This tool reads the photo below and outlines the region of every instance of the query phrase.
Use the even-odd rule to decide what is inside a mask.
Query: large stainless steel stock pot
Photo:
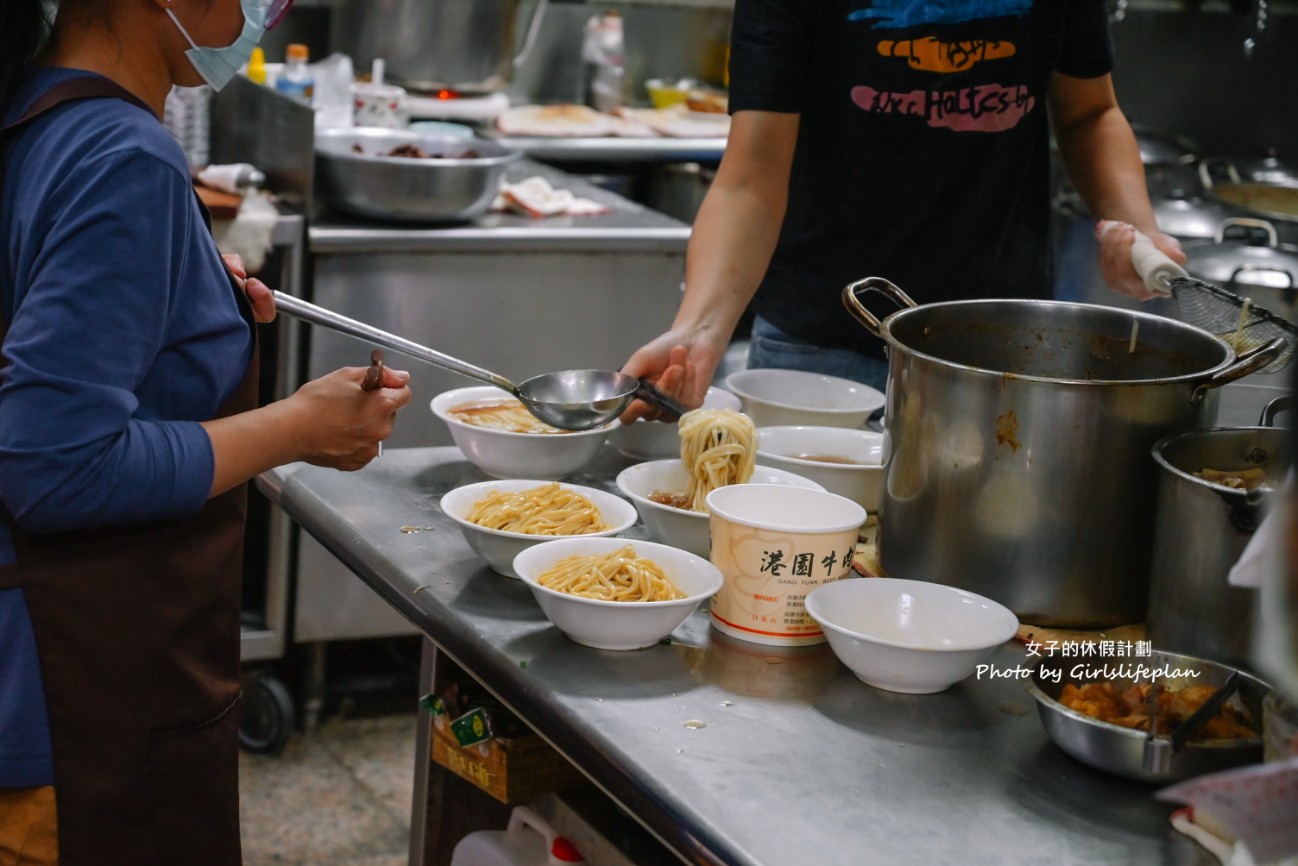
[[[1273,345],[1238,359],[1226,341],[1185,323],[1144,313],[1092,305],[1032,300],[974,300],[918,305],[890,281],[873,276],[848,285],[842,293],[846,307],[865,327],[888,344],[889,368],[885,423],[888,457],[880,516],[880,557],[890,575],[949,584],[991,597],[1011,608],[1022,621],[1044,626],[1091,628],[1143,621],[1147,599],[1158,478],[1150,447],[1164,435],[1212,425],[1216,414],[1217,388],[1271,363],[1280,350]],[[878,292],[903,307],[880,321],[859,299],[862,292]]]

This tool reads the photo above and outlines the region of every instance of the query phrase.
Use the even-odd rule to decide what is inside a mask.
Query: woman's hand
[[[397,411],[410,402],[409,372],[390,369],[384,366],[381,387],[370,391],[363,390],[361,385],[369,368],[351,367],[341,369],[305,384],[287,400],[298,420],[299,441],[303,452],[299,459],[317,465],[348,471],[362,468],[377,455],[379,443],[389,437]]]
[[[728,343],[728,335],[720,336],[707,329],[675,329],[653,340],[635,352],[621,370],[628,375],[647,378],[663,393],[690,408],[696,408],[701,405]],[[640,418],[657,419],[662,411],[637,399],[620,417],[624,424]]]
[[[272,322],[277,315],[272,291],[259,279],[248,276],[241,257],[233,253],[226,253],[221,255],[226,267],[243,289],[252,307],[255,321],[262,324]]]
[[[1096,225],[1096,236],[1100,244],[1099,262],[1101,275],[1112,290],[1125,296],[1144,301],[1166,295],[1149,289],[1133,266],[1131,253],[1136,235],[1136,228],[1128,223],[1110,220],[1099,220]],[[1186,257],[1177,239],[1161,232],[1153,232],[1149,237],[1154,246],[1178,264],[1184,264]]]

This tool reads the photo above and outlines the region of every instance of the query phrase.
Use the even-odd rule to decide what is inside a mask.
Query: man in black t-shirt
[[[731,43],[730,137],[720,168],[695,222],[687,257],[685,295],[671,330],[634,353],[624,370],[651,378],[692,406],[700,401],[742,313],[751,304],[756,313],[749,365],[790,367],[847,376],[882,389],[887,372],[881,343],[844,312],[839,296],[845,284],[870,274],[889,278],[920,303],[985,297],[1046,298],[1051,293],[1049,124],[1071,179],[1092,212],[1115,225],[1101,237],[1101,271],[1114,289],[1137,298],[1150,295],[1130,266],[1130,244],[1138,228],[1178,262],[1184,260],[1176,240],[1157,232],[1135,138],[1115,99],[1110,73],[1113,61],[1105,0],[736,0]]]

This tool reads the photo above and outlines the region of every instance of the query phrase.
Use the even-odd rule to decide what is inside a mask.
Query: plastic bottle
[[[624,47],[623,22],[619,13],[614,10],[589,18],[585,27],[582,54],[589,68],[588,99],[591,106],[600,111],[611,113],[625,104],[624,83]]]
[[[259,46],[253,48],[251,55],[247,64],[247,68],[246,73],[249,80],[256,84],[265,85],[267,80],[267,74],[265,56],[264,50]]]
[[[480,831],[469,834],[458,843],[452,853],[451,866],[577,866],[586,862],[567,838],[558,835],[548,823],[530,809],[517,806],[511,815],[508,829]]]
[[[309,52],[307,46],[298,43],[288,44],[286,51],[286,60],[283,68],[276,80],[276,90],[308,106],[312,105],[314,93],[314,79],[308,67]]]

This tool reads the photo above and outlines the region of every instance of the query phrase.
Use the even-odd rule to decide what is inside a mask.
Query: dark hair
[[[33,61],[49,29],[49,22],[46,12],[46,0],[3,0],[0,4],[0,33],[6,34],[6,48],[0,55],[0,106],[7,103],[16,87],[24,67]]]

